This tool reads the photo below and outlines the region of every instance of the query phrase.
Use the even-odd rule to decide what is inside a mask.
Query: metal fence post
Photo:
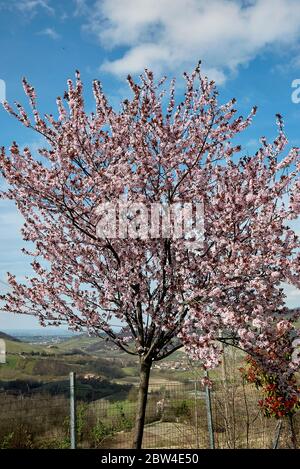
[[[76,426],[77,428],[76,419],[76,375],[73,371],[70,374],[70,437],[71,449],[76,449],[77,443],[77,431]]]
[[[279,420],[276,426],[275,433],[275,438],[273,444],[272,449],[277,449],[278,447],[279,440],[282,427],[282,420]]]
[[[205,386],[206,403],[207,417],[207,421],[209,437],[210,445],[210,449],[215,449],[214,429],[213,426],[212,410],[211,401],[211,393],[210,389],[208,385]],[[206,378],[209,378],[207,370],[205,373]]]
[[[0,364],[5,364],[6,362],[6,344],[4,340],[2,339],[0,339]]]
[[[197,382],[195,379],[194,388],[195,398],[194,402],[195,408],[195,419],[196,437],[196,448],[199,449],[199,436],[198,421],[198,417],[197,400],[197,392],[198,394],[197,386]]]

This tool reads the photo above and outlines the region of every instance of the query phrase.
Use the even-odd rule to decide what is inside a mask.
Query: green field
[[[62,381],[68,379],[68,375],[72,371],[82,378],[89,378],[102,379],[118,385],[133,385],[139,382],[138,369],[138,361],[132,356],[122,352],[114,346],[100,338],[89,337],[85,334],[69,338],[57,343],[38,344],[16,341],[12,338],[6,339],[7,353],[7,364],[0,366],[0,381],[21,380],[34,380],[42,382]],[[169,356],[164,361],[155,363],[151,373],[150,381],[152,385],[158,385],[166,383],[185,383],[202,377],[203,373],[197,363],[188,360],[183,349],[182,349]],[[234,361],[237,366],[241,361],[243,356],[239,353],[235,353]],[[212,378],[220,379],[220,368],[210,373]]]
[[[70,444],[69,437],[69,372],[74,371],[77,375],[77,409],[78,443],[82,448],[126,448],[131,446],[139,379],[137,360],[115,348],[102,340],[81,335],[55,343],[32,344],[5,338],[7,347],[7,363],[0,366],[0,397],[1,430],[0,435],[0,448],[68,448]],[[183,349],[155,364],[151,373],[146,420],[144,445],[148,448],[183,448],[208,447],[204,389],[199,384],[195,391],[194,380],[199,381],[203,374],[198,363],[189,361]],[[209,374],[214,381],[213,392],[213,410],[215,421],[215,435],[218,447],[270,447],[274,438],[277,423],[272,419],[266,419],[258,409],[259,392],[251,385],[244,386],[238,369],[243,359],[242,353],[228,347],[226,351],[226,388],[223,379],[225,368],[221,366]],[[163,411],[159,411],[157,406],[163,399],[165,403]],[[198,431],[195,430],[196,412]],[[283,447],[289,444],[282,442]]]

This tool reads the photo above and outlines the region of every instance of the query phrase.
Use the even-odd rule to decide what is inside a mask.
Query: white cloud
[[[13,6],[20,11],[24,13],[32,15],[36,13],[36,11],[40,8],[47,12],[51,14],[54,14],[54,10],[52,6],[51,7],[48,0],[16,0],[13,2]]]
[[[86,0],[73,0],[75,4],[74,16],[79,16],[84,15],[89,13],[89,8],[87,4]]]
[[[45,13],[49,15],[55,15],[55,10],[51,4],[49,0],[9,0],[11,1],[4,0],[0,0],[0,10],[8,10],[14,13],[20,13],[26,20],[30,20],[34,18],[38,13]]]
[[[48,27],[38,32],[37,34],[40,35],[48,36],[50,38],[54,40],[56,40],[60,38],[60,35],[52,28]]]
[[[101,69],[122,76],[127,73],[134,73],[142,71],[144,67],[151,67],[155,72],[189,69],[197,63],[198,59],[202,59],[210,76],[221,82],[225,80],[227,74],[237,70],[238,66],[246,64],[258,55],[271,48],[295,44],[299,40],[300,30],[300,2],[296,0],[255,0],[251,1],[239,0],[185,0],[113,0],[97,0],[94,4],[89,3],[89,11],[86,15],[86,2],[78,1],[83,4],[86,17],[84,29],[93,33],[104,47],[111,49],[118,46],[125,47],[125,51],[119,58],[103,62]]]

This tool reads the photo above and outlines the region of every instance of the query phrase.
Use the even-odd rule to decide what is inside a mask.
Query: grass
[[[132,377],[132,376],[136,377],[137,375],[137,368],[135,367],[126,367],[122,368],[122,369],[126,376]]]
[[[33,345],[28,343],[22,342],[17,342],[9,340],[5,340],[6,346],[6,350],[8,354],[18,354],[36,352],[44,352],[45,348],[39,345]]]
[[[68,352],[74,349],[84,350],[88,347],[92,345],[98,344],[101,339],[97,338],[89,337],[85,335],[80,335],[79,337],[75,337],[69,338],[57,344],[55,344],[57,348],[56,347],[56,352],[64,354],[62,353]]]
[[[109,358],[109,354],[105,354],[105,358],[94,354],[85,352],[86,348],[99,343],[100,339],[90,338],[85,336],[75,337],[50,347],[46,345],[33,344],[22,342],[15,342],[11,340],[6,340],[7,356],[7,363],[0,366],[0,380],[26,379],[31,380],[32,378],[49,381],[60,379],[61,375],[67,377],[70,372],[73,371],[80,375],[84,375],[89,374],[103,377],[109,379],[122,378],[125,374],[122,370],[122,363],[119,357],[114,354],[113,358]]]
[[[60,366],[70,366],[72,370],[85,372],[102,363],[109,363],[121,370],[125,376],[112,380],[121,384],[133,382],[137,382],[137,368],[132,361],[115,356],[105,360],[92,355],[68,354],[67,350],[64,354],[61,348],[58,354],[46,356],[29,355],[21,356],[19,352],[8,352],[8,363],[0,368],[0,378],[5,373],[11,379],[18,377],[28,377],[50,382],[43,385],[43,394],[38,387],[33,394],[29,396],[23,383],[23,398],[5,392],[0,394],[0,448],[69,448],[69,407],[67,378],[58,377]],[[208,447],[205,399],[202,390],[195,399],[193,382],[188,381],[200,373],[197,369],[190,371],[153,370],[150,381],[144,443],[144,448],[183,448]],[[241,378],[238,369],[241,359],[241,354],[229,352],[227,356],[228,390],[224,393],[221,368],[210,374],[218,381],[212,392],[212,402],[216,443],[218,448],[246,447],[271,447],[274,436],[276,421],[264,418],[259,412],[257,403],[259,396],[254,387],[247,385],[245,390],[241,384]],[[78,431],[80,447],[93,448],[127,448],[131,446],[137,396],[137,388],[119,387],[110,380],[99,382],[99,390],[93,390],[92,381],[88,381],[78,386]],[[288,433],[286,429],[281,441],[281,447],[288,447]],[[55,390],[59,383],[64,387],[65,393]],[[40,346],[34,346],[34,352],[45,350]],[[196,440],[197,433],[194,425],[198,420],[198,444]],[[163,399],[164,403],[163,411],[157,406]],[[20,344],[24,348],[31,344]],[[244,404],[247,398],[247,412]],[[62,375],[67,371],[61,368]]]
[[[68,339],[50,348],[44,345],[35,345],[7,340],[7,363],[0,366],[0,382],[24,379],[22,390],[30,380],[40,381],[43,385],[43,398],[40,391],[19,401],[15,396],[9,396],[10,401],[0,402],[0,420],[3,424],[0,430],[0,447],[20,447],[63,448],[68,447],[68,373],[73,370],[80,376],[87,374],[103,377],[106,381],[88,380],[79,386],[78,390],[80,415],[80,443],[82,447],[130,447],[137,395],[137,387],[125,387],[119,385],[130,384],[138,384],[138,367],[136,361],[115,349],[103,348],[103,340],[84,336]],[[184,350],[180,350],[165,360],[169,366],[160,370],[155,368],[151,372],[144,445],[148,448],[187,447],[195,447],[195,401],[192,381],[203,376],[197,363],[189,370],[171,370],[171,362],[185,361]],[[217,384],[213,391],[213,410],[215,421],[217,447],[245,447],[245,431],[247,420],[250,427],[247,443],[250,447],[267,447],[271,445],[274,432],[274,422],[257,416],[258,408],[257,404],[258,396],[257,391],[251,387],[247,386],[246,396],[249,401],[249,415],[245,415],[245,404],[238,370],[244,356],[239,352],[227,350],[226,355],[227,380],[230,392],[225,395],[222,389],[222,367],[210,372],[210,376]],[[200,393],[197,403],[199,426],[199,447],[207,447],[207,428],[204,396]],[[162,399],[168,403],[162,415],[157,413],[157,402]],[[64,387],[65,393],[58,391],[59,385]],[[8,425],[4,422],[10,417],[12,422]]]

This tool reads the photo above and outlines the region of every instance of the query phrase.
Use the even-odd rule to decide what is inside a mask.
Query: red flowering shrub
[[[258,403],[262,410],[265,416],[270,417],[280,418],[294,414],[300,407],[300,400],[299,395],[300,389],[297,384],[296,377],[291,376],[289,385],[294,391],[287,394],[281,390],[278,384],[278,379],[264,371],[255,360],[253,357],[248,356],[246,359],[246,363],[245,367],[240,368],[243,377],[247,382],[252,383],[256,386],[256,388],[261,390],[263,394],[263,398],[258,401]]]

